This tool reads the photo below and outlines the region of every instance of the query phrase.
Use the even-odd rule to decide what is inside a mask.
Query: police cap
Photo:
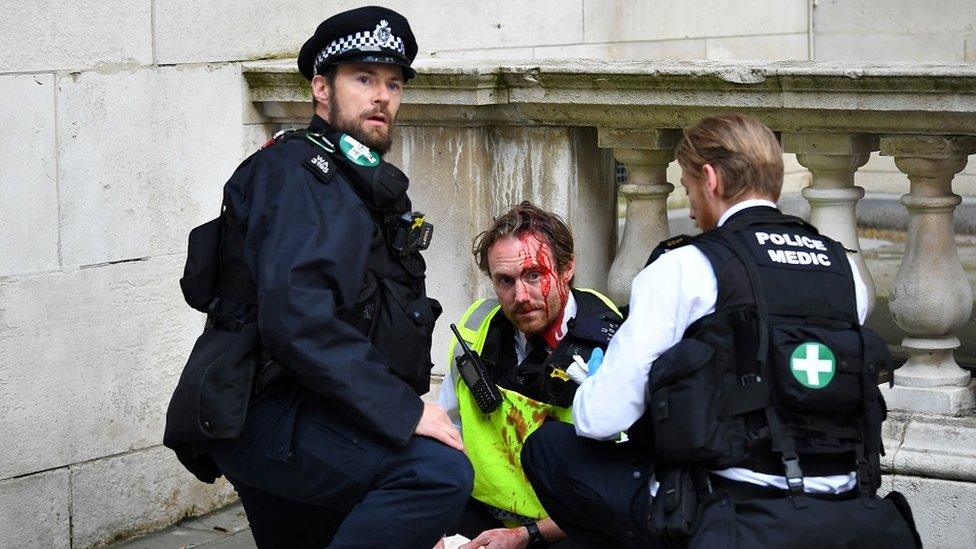
[[[418,48],[407,19],[393,10],[376,6],[369,6],[343,12],[328,18],[319,25],[312,37],[307,40],[300,50],[298,61],[299,70],[308,80],[328,66],[344,63],[375,63],[394,64],[402,67],[405,80],[417,75],[410,65],[416,56]]]

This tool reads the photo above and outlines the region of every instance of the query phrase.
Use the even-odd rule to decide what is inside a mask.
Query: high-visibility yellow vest
[[[534,519],[543,518],[547,515],[527,479],[521,465],[520,453],[525,439],[548,418],[572,423],[571,409],[540,402],[512,390],[498,388],[503,400],[500,406],[488,415],[482,412],[456,369],[455,359],[462,351],[454,341],[451,346],[450,359],[465,447],[475,473],[472,497],[486,504],[513,514]],[[458,323],[458,330],[469,347],[480,355],[483,351],[492,319],[501,310],[497,299],[481,299],[471,305]],[[619,311],[609,299],[596,291],[587,289],[574,289],[597,296],[610,310],[619,315]]]

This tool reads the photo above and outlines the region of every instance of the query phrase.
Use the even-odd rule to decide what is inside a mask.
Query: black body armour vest
[[[886,414],[878,386],[879,368],[890,368],[890,357],[883,339],[858,323],[853,275],[843,247],[799,218],[785,215],[770,207],[744,209],[719,228],[696,237],[667,241],[651,256],[651,262],[668,248],[692,243],[708,258],[717,279],[718,293],[715,312],[696,321],[685,332],[684,339],[659,357],[650,371],[647,400],[655,435],[655,449],[661,460],[700,463],[714,469],[741,467],[760,472],[785,476],[792,495],[803,493],[803,475],[822,476],[857,472],[861,495],[873,495],[880,482],[881,424]]]

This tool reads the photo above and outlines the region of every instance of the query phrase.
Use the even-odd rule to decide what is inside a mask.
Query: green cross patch
[[[379,154],[347,134],[343,134],[339,140],[339,146],[344,155],[351,161],[358,165],[366,167],[374,167],[379,165],[381,159]]]
[[[836,361],[833,352],[826,346],[818,342],[804,342],[796,347],[790,358],[790,367],[792,375],[803,385],[812,389],[820,389],[826,387],[833,379],[836,369]]]

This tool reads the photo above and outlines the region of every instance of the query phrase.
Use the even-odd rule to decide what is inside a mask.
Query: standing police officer
[[[594,546],[656,546],[668,541],[704,547],[910,547],[918,544],[907,503],[898,492],[878,500],[880,432],[884,411],[877,385],[878,368],[888,365],[884,342],[862,325],[866,315],[866,290],[842,247],[797,218],[781,214],[775,207],[783,177],[782,151],[772,132],[754,118],[734,114],[706,119],[686,130],[676,153],[690,202],[690,215],[705,233],[695,238],[676,238],[662,243],[633,283],[629,317],[613,337],[602,365],[577,390],[573,406],[574,428],[553,422],[542,426],[525,444],[521,461],[543,504],[558,525],[575,538]],[[636,425],[653,426],[652,448],[603,442]]]
[[[418,47],[405,17],[381,7],[366,7],[338,14],[324,21],[301,49],[298,69],[311,83],[315,114],[307,129],[283,134],[246,160],[226,183],[219,227],[218,261],[208,311],[208,327],[195,349],[169,409],[166,442],[202,480],[224,474],[239,492],[258,547],[432,547],[452,523],[470,494],[473,475],[458,433],[442,408],[419,399],[429,388],[431,330],[441,307],[425,293],[423,260],[418,252],[428,244],[431,228],[409,204],[406,175],[381,159],[391,144],[391,130]],[[260,358],[252,373],[247,353],[229,343],[217,353],[218,344],[250,332],[260,341]],[[195,288],[193,235],[184,286],[188,300],[200,288]],[[240,418],[242,426],[225,430],[220,418]],[[200,374],[190,366],[207,361]],[[208,348],[216,360],[202,360]]]

